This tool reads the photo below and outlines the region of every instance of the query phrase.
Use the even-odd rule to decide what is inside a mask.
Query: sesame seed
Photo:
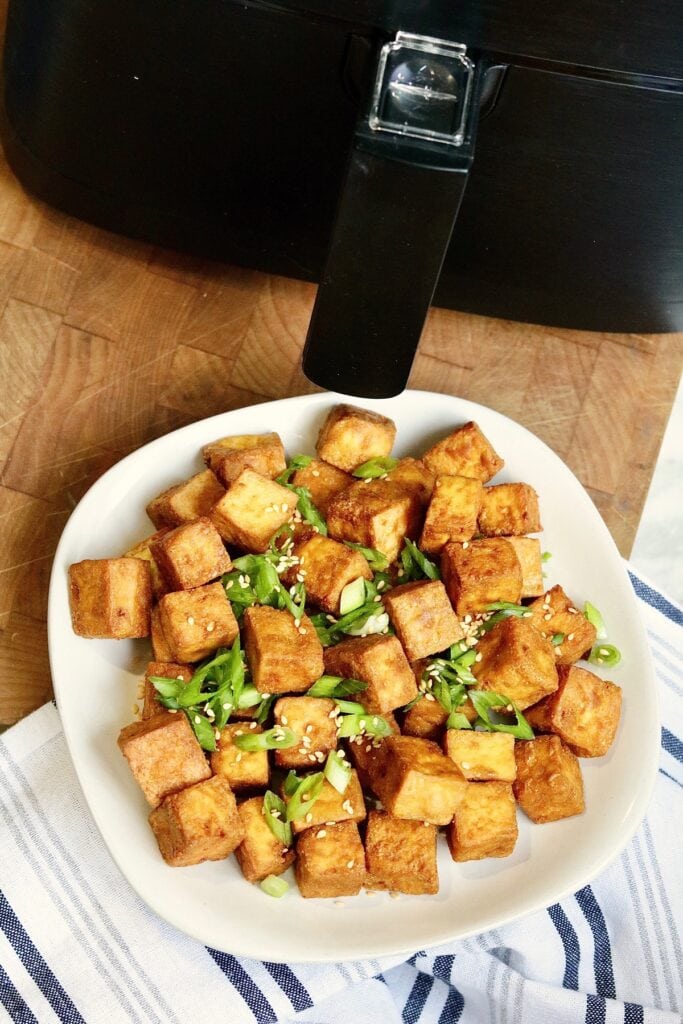
[[[225,588],[226,591],[233,587],[234,582],[235,581],[231,580],[226,583]]]
[[[184,676],[181,674],[180,674],[176,676],[176,679],[180,681],[184,681]]]
[[[597,664],[602,665],[604,662],[602,658],[598,657],[596,660]]]
[[[571,614],[578,614],[578,610],[575,607],[571,606],[566,610]]]
[[[286,513],[289,509],[289,505],[286,503],[282,503],[281,506],[281,511]]]
[[[249,728],[252,729],[252,730],[257,728],[258,724],[258,723],[254,721],[249,724]]]
[[[393,892],[393,891],[389,893],[390,897],[390,898],[395,899],[395,900],[400,898],[400,894],[397,892]]]
[[[305,817],[305,821],[307,822],[311,822],[313,817],[312,813],[310,812],[308,812]]]
[[[169,713],[176,714],[178,711],[178,709],[167,709]]]
[[[194,625],[195,621],[193,616],[188,616],[187,619],[187,624],[191,626]]]
[[[215,623],[213,622],[208,622],[206,626],[206,631],[209,633],[213,632],[215,628]]]
[[[318,477],[320,476],[320,471],[316,469],[314,469],[311,471],[311,475],[317,478]]]
[[[471,764],[468,762],[461,762],[461,768],[464,770],[468,770],[471,768]]]
[[[424,827],[429,827],[431,823],[427,821],[423,821],[423,823],[422,823]]]
[[[302,796],[302,802],[307,802],[309,799],[309,794],[305,793]]]
[[[132,707],[133,713],[135,715],[139,714],[140,709],[138,704],[134,703]]]
[[[522,613],[522,618],[526,618],[533,617],[533,613],[529,611]]]
[[[298,630],[299,634],[303,636],[303,635],[307,635],[308,630],[304,627],[299,627]]]
[[[221,736],[220,730],[216,729],[214,735],[215,735],[215,739],[218,741],[220,740]]]
[[[562,650],[561,646],[556,646],[555,649],[555,653],[556,657],[558,657],[562,655]]]
[[[279,819],[280,817],[281,812],[279,810],[275,809],[271,809],[270,813],[273,818]]]
[[[281,718],[281,722],[283,725],[287,725],[288,723],[288,719],[286,715],[282,715]]]
[[[552,613],[549,612],[544,615],[544,619],[545,621],[549,621],[552,617]]]
[[[601,657],[608,657],[610,653],[608,649],[601,647],[598,652]]]
[[[479,663],[480,662],[482,661],[483,657],[482,653],[478,652],[475,657],[475,662]]]
[[[201,720],[201,718],[199,715],[195,715],[194,718],[195,725],[196,724],[200,724]]]
[[[346,866],[347,866],[348,869],[352,869],[354,867],[355,861],[352,859],[348,861]]]
[[[242,760],[242,752],[239,752],[236,756],[235,760],[237,764],[238,763]]]
[[[235,731],[234,735],[236,736],[240,736],[244,734],[242,729],[239,729]]]
[[[365,752],[370,752],[372,749],[372,745],[370,742],[365,748]]]
[[[314,763],[315,763],[317,759],[315,753],[311,753],[309,754],[308,755],[308,760]]]
[[[321,751],[315,751],[315,755],[319,763],[322,763],[325,759],[325,754]]]
[[[265,693],[265,692],[261,694],[262,701],[263,700],[264,701],[270,698],[271,694],[269,693]]]
[[[320,839],[325,837],[327,833],[325,829],[324,828],[319,830],[318,830],[316,834],[316,838]]]
[[[469,543],[468,541],[464,541],[462,545],[463,550],[467,549],[469,547]]]
[[[428,701],[435,701],[435,697],[430,693],[426,693],[424,698]]]
[[[305,730],[306,734],[310,734],[313,730],[313,728],[312,724],[308,724]]]
[[[567,635],[567,640],[571,641],[572,640],[574,639],[575,635],[573,632]]]
[[[507,711],[510,713],[514,712],[512,711],[514,710],[512,705],[510,704],[509,703],[506,707],[506,711]]]

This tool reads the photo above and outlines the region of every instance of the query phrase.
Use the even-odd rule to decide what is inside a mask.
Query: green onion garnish
[[[314,460],[311,455],[300,454],[293,457],[289,462],[286,469],[279,476],[275,478],[276,482],[284,486],[288,485],[292,476],[296,470],[306,468]]]
[[[477,722],[487,730],[509,733],[519,739],[534,739],[534,734],[530,726],[515,703],[505,696],[488,690],[470,690],[468,695],[481,721]],[[499,715],[506,710],[515,714],[516,721],[515,725],[501,721],[496,721],[491,718],[490,713],[491,708]]]
[[[287,817],[287,808],[283,800],[271,790],[267,790],[264,796],[263,803],[265,820],[276,839],[287,847],[291,847],[293,840],[292,829]]]
[[[242,735],[235,736],[233,742],[240,750],[251,752],[275,749],[289,749],[299,742],[298,738],[292,730],[283,726],[277,726],[262,733],[249,732]]]
[[[325,782],[325,774],[321,771],[298,779],[294,773],[290,773],[285,784],[285,792],[287,796],[287,821],[298,820],[306,815],[321,793]],[[292,781],[289,782],[290,792],[287,792],[287,782],[293,774],[296,785],[294,786]]]
[[[252,684],[244,685],[236,706],[241,710],[247,709],[261,703],[262,699],[261,695]]]
[[[615,646],[607,643],[601,643],[592,648],[588,660],[591,663],[608,667],[615,667],[621,660],[621,653]]]
[[[341,617],[359,608],[365,601],[365,581],[363,577],[359,577],[344,587],[340,596],[339,609]]]
[[[468,718],[463,713],[456,711],[452,711],[448,716],[446,723],[446,729],[472,729],[472,725]]]
[[[340,699],[335,699],[336,706],[337,706],[342,714],[352,714],[365,715],[365,709],[363,705],[357,702]]]
[[[543,563],[547,562],[553,557],[551,552],[549,551],[544,551],[541,555],[541,560]]]
[[[368,735],[380,737],[392,735],[392,730],[388,722],[382,717],[364,711],[360,713],[342,715],[338,720],[340,724],[338,734],[341,739],[361,735]]]
[[[415,697],[406,705],[402,709],[403,712],[407,712],[417,704],[423,699],[425,695],[423,692],[419,692],[416,697]]]
[[[213,724],[207,717],[192,709],[185,712],[191,725],[197,739],[201,747],[206,751],[212,752],[216,750],[216,738]]]
[[[343,794],[347,789],[352,773],[351,767],[341,758],[337,752],[333,751],[328,754],[324,770],[324,775],[337,792]]]
[[[281,898],[289,891],[289,884],[283,878],[270,874],[260,882],[260,888],[268,895],[275,898]]]
[[[405,537],[403,549],[400,556],[402,580],[409,581],[425,578],[432,580],[440,580],[440,573],[435,563],[429,560],[409,538]]]
[[[584,608],[584,614],[586,618],[596,629],[596,639],[606,639],[607,633],[605,623],[602,615],[598,609],[590,602],[586,600]]]
[[[387,569],[389,564],[388,560],[384,554],[376,549],[366,547],[362,545],[348,541],[346,540],[345,545],[360,552],[366,560],[373,571],[383,571]]]
[[[567,635],[561,632],[553,634],[551,638],[551,642],[553,646],[559,646],[564,640]]]
[[[367,683],[360,680],[352,679],[328,675],[324,675],[317,680],[307,691],[307,696],[322,697],[326,697],[336,699],[341,699],[363,691],[367,689]]]
[[[353,476],[362,479],[374,479],[385,475],[394,469],[398,464],[398,459],[391,457],[376,457],[365,462],[357,467],[353,471]]]

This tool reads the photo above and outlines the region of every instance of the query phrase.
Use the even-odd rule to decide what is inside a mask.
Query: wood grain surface
[[[315,290],[313,285],[190,258],[116,236],[57,213],[26,195],[2,160],[0,164],[0,378],[2,385],[0,516],[0,723],[12,723],[51,697],[46,641],[46,603],[51,559],[61,531],[73,507],[95,479],[123,456],[163,433],[202,417],[256,402],[316,390],[301,373],[300,356]],[[545,328],[434,309],[428,320],[410,382],[411,386],[461,396],[490,406],[527,426],[560,454],[587,487],[624,555],[630,550],[683,362],[683,336],[604,335]]]

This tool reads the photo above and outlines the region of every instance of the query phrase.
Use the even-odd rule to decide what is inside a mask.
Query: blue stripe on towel
[[[419,972],[405,1005],[402,1014],[402,1018],[405,1024],[415,1024],[421,1016],[428,998],[434,985],[434,977],[425,973]]]
[[[649,605],[660,612],[673,622],[679,625],[683,625],[683,612],[669,601],[661,594],[655,591],[631,572],[629,570],[629,575],[634,589],[637,595]]]
[[[664,727],[662,727],[661,734],[661,743],[665,750],[681,763],[683,763],[683,742],[674,734]]]
[[[451,986],[449,993],[438,1021],[438,1024],[457,1024],[461,1017],[464,1007],[464,998],[457,988]]]
[[[598,995],[608,998],[616,998],[610,941],[603,913],[590,886],[586,886],[574,895],[591,929],[594,939],[594,955],[593,959],[596,984]]]
[[[558,903],[548,908],[548,913],[561,939],[565,956],[565,967],[563,981],[563,988],[578,991],[578,980],[580,960],[580,946],[577,934],[575,930],[564,911]]]
[[[276,1024],[277,1017],[272,1007],[264,995],[234,956],[206,947],[208,952],[222,972],[235,988],[246,1004],[259,1024]]]
[[[605,1024],[606,1018],[606,1008],[604,999],[596,995],[588,994],[586,997],[586,1009],[585,1024]]]
[[[38,1024],[37,1019],[0,964],[0,1003],[5,1009],[15,1024]]]
[[[264,961],[264,966],[287,996],[294,1010],[298,1012],[313,1007],[313,1002],[309,993],[293,972],[286,964]]]
[[[624,1005],[624,1024],[643,1024],[644,1020],[644,1010],[642,1005],[633,1003],[626,1002]]]

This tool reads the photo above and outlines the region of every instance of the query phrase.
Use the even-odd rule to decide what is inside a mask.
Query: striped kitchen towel
[[[297,1020],[314,1024],[418,1024],[506,1024],[566,1024],[577,1022],[615,1024],[670,1024],[681,1019],[683,1000],[681,831],[683,798],[682,658],[683,612],[636,575],[631,576],[649,635],[659,682],[663,728],[660,772],[648,816],[625,851],[605,872],[571,898],[510,925],[405,958],[326,965],[279,964],[242,959],[203,946],[169,927],[142,904],[114,866],[91,820],[72,769],[56,709],[50,703],[4,734],[0,747],[0,1019],[30,1024],[34,1022],[189,1024],[202,1020],[232,1024]]]

